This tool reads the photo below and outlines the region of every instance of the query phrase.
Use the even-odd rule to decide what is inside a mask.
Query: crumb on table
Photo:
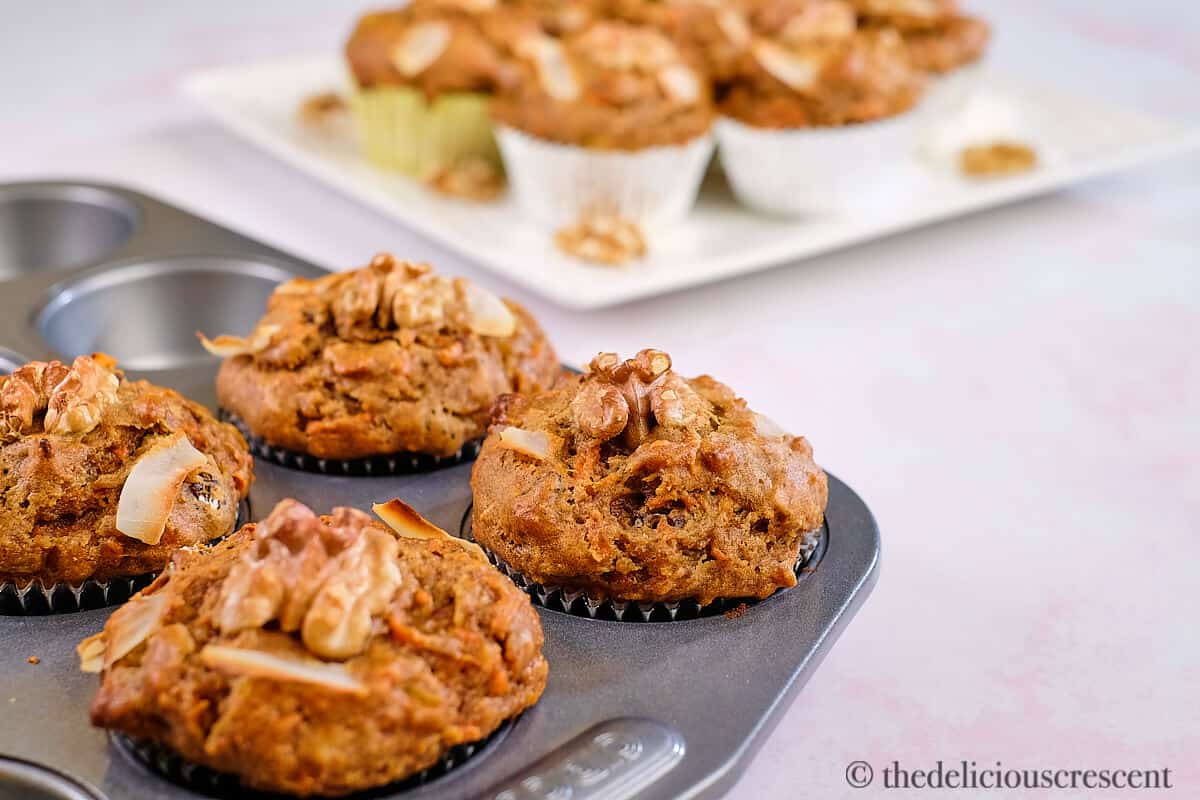
[[[990,144],[963,148],[959,155],[959,166],[962,172],[973,177],[995,177],[1019,174],[1032,170],[1037,164],[1037,153],[1031,146],[1017,142],[995,142]]]
[[[29,664],[36,665],[40,663],[41,659],[35,655],[30,655],[27,660]]]
[[[723,616],[729,620],[734,620],[743,616],[746,612],[748,608],[745,603],[741,603],[736,606],[724,612]]]

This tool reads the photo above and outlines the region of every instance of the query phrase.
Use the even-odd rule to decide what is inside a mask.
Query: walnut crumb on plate
[[[965,174],[972,177],[1000,177],[1024,173],[1036,168],[1038,159],[1036,151],[1032,146],[1017,142],[998,141],[990,144],[966,147],[961,150],[959,156],[959,168]]]
[[[613,214],[585,214],[576,224],[559,230],[555,235],[555,242],[559,249],[568,254],[585,261],[613,266],[620,266],[631,260],[643,257],[647,251],[645,238],[639,227],[633,222]]]
[[[440,167],[424,177],[424,182],[426,186],[442,194],[478,202],[486,202],[494,200],[504,191],[506,184],[504,175],[491,163],[483,159],[475,158],[465,160],[456,164]]]
[[[347,101],[341,94],[333,91],[323,91],[306,96],[298,108],[297,117],[300,123],[306,127],[332,138],[352,138],[354,134],[354,127]]]

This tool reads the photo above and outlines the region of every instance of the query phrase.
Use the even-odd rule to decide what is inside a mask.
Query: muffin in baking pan
[[[923,73],[912,66],[906,47],[896,30],[859,30],[853,7],[841,0],[786,1],[762,4],[750,18],[756,37],[739,74],[720,103],[723,118],[717,128],[723,164],[740,201],[767,213],[804,215],[860,207],[871,194],[887,188],[890,175],[912,158],[918,119],[912,112],[926,87]]]
[[[392,529],[351,508],[337,508],[322,518],[294,500],[283,500],[262,522],[247,526],[217,545],[175,553],[171,569],[109,619],[102,632],[79,644],[82,669],[102,674],[90,711],[92,723],[126,736],[139,754],[166,753],[196,768],[172,772],[172,778],[207,784],[206,771],[230,777],[244,788],[301,795],[337,796],[391,784],[434,767],[463,746],[484,739],[537,701],[545,688],[548,666],[542,655],[543,629],[527,597],[491,567],[476,546],[443,533],[397,499],[378,508]]]
[[[646,349],[624,362],[611,352],[598,355],[582,375],[564,378],[554,389],[531,396],[510,396],[498,405],[496,418],[472,473],[472,536],[515,572],[543,586],[581,593],[590,599],[660,603],[693,601],[703,607],[720,598],[764,598],[796,583],[795,564],[823,523],[828,490],[826,476],[813,460],[807,440],[786,434],[766,418],[751,411],[730,388],[708,376],[688,379],[675,372],[666,353]]]
[[[678,221],[690,211],[713,148],[710,130],[714,118],[710,86],[703,72],[663,33],[651,27],[603,19],[561,39],[542,34],[529,35],[517,43],[521,79],[498,95],[491,108],[515,201],[530,219],[552,230],[564,228],[589,215],[611,215],[650,229]]]
[[[76,610],[84,585],[88,587],[86,604],[104,604],[107,584],[162,570],[174,548],[205,543],[231,532],[254,473],[245,441],[232,426],[218,422],[206,409],[171,390],[142,381],[129,381],[106,354],[77,357],[71,364],[33,361],[0,378],[0,582],[5,613],[35,610]]]
[[[296,279],[280,285],[269,298],[266,313],[249,336],[204,340],[211,352],[226,356],[216,377],[219,403],[253,436],[256,453],[288,465],[334,472],[395,472],[473,456],[472,443],[484,434],[491,405],[502,393],[534,391],[549,386],[561,371],[554,350],[528,311],[463,278],[452,279],[435,274],[428,265],[404,262],[385,254],[376,256],[367,267],[314,280]]]

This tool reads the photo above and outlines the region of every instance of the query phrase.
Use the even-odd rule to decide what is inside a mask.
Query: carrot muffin
[[[509,179],[519,206],[534,220],[557,230],[590,213],[613,213],[642,225],[660,225],[678,220],[690,210],[713,146],[709,132],[714,117],[708,80],[661,31],[620,21],[602,20],[560,40],[544,34],[528,35],[514,45],[522,65],[522,80],[499,94],[492,107]]]
[[[428,265],[400,261],[381,253],[366,267],[313,280],[299,278],[280,285],[268,299],[267,312],[248,338],[224,337],[205,342],[210,351],[227,357],[217,376],[218,401],[254,435],[272,446],[322,459],[357,459],[406,452],[450,457],[484,434],[491,405],[501,393],[533,391],[551,385],[561,369],[553,349],[528,311],[462,278],[451,279],[434,274]]]
[[[282,501],[263,522],[246,526],[218,545],[175,553],[170,569],[109,619],[103,631],[78,646],[84,671],[101,672],[101,684],[90,709],[91,722],[220,773],[234,775],[246,788],[299,795],[342,795],[395,782],[435,765],[454,746],[480,740],[539,700],[548,677],[540,622],[527,597],[491,567],[472,544],[448,536],[397,500],[378,508],[394,531],[351,508],[338,508],[323,518],[291,499]]]
[[[166,388],[127,379],[107,355],[78,356],[71,364],[32,361],[0,379],[0,582],[24,587],[36,581],[45,587],[63,583],[77,586],[89,579],[99,582],[161,570],[173,550],[221,537],[234,529],[239,506],[252,480],[252,462],[243,439],[232,426],[217,422],[205,408]]]
[[[498,86],[516,76],[495,39],[487,35],[485,20],[491,4],[459,0],[418,0],[403,8],[368,14],[359,21],[344,50],[355,85],[351,105],[358,122],[366,155],[374,164],[435,182],[449,173],[482,168],[499,177],[501,166],[487,111],[490,95]]]
[[[718,2],[711,0],[615,0],[613,12],[617,17],[653,26],[666,33],[698,63],[702,65],[708,76],[719,83],[730,80],[736,73],[738,65],[751,40],[751,31],[746,18],[748,0],[737,0]]]
[[[796,582],[794,566],[808,534],[822,527],[828,485],[806,439],[785,434],[766,418],[749,410],[730,388],[707,376],[687,380],[673,371],[667,354],[647,349],[625,362],[610,352],[596,356],[583,375],[563,379],[554,389],[529,397],[510,396],[501,403],[472,475],[474,537],[516,572],[543,585],[584,592],[590,598],[658,603],[694,599],[703,606],[718,598],[765,597]]]
[[[756,36],[736,78],[719,105],[724,116],[717,129],[724,168],[740,201],[766,213],[789,215],[858,210],[874,196],[888,196],[890,174],[909,159],[916,133],[916,116],[910,112],[924,91],[924,74],[913,67],[901,36],[893,29],[859,29],[853,7],[841,0],[758,0],[749,19]]]
[[[890,30],[858,30],[853,9],[841,0],[760,3],[751,17],[756,36],[736,81],[720,105],[722,114],[754,127],[780,129],[839,126],[876,121],[902,114],[915,106],[925,85],[920,73],[913,68],[899,35]]]
[[[990,34],[989,26],[980,19],[961,14],[956,0],[854,0],[855,6],[866,26],[894,28],[902,34],[915,66],[928,72],[945,73],[976,60],[984,53]]]

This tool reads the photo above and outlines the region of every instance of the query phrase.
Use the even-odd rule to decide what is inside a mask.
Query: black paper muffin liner
[[[287,797],[280,794],[252,790],[243,786],[237,775],[222,772],[191,762],[157,742],[138,742],[120,733],[111,733],[110,736],[116,747],[153,773],[178,785],[209,797],[232,800],[264,800]],[[368,800],[390,796],[433,782],[481,755],[503,739],[515,723],[517,719],[508,719],[484,739],[455,746],[433,765],[400,781],[372,789],[341,796],[345,800]]]
[[[356,476],[382,476],[424,473],[446,468],[473,461],[477,458],[483,441],[482,437],[467,443],[457,452],[450,456],[438,456],[415,452],[401,452],[389,455],[344,460],[320,458],[273,445],[251,431],[242,419],[221,407],[218,411],[218,418],[235,426],[246,440],[253,455],[283,467],[318,474]]]
[[[596,620],[638,623],[686,621],[736,612],[771,598],[719,598],[703,606],[698,600],[685,600],[673,602],[647,602],[592,598],[583,591],[544,585],[529,578],[508,564],[495,553],[475,539],[472,532],[471,508],[468,508],[460,528],[462,537],[478,544],[493,565],[529,596],[535,605],[554,611]],[[799,554],[793,568],[798,581],[815,569],[824,553],[827,543],[827,527],[823,524],[821,528],[804,533]],[[776,594],[787,589],[779,589]]]
[[[157,578],[158,572],[149,572],[133,576],[113,578],[107,581],[88,579],[78,585],[61,582],[45,585],[39,578],[22,587],[12,582],[0,582],[0,616],[38,616],[71,613],[120,605]],[[244,498],[239,504],[232,532],[236,531],[251,518],[248,498]],[[224,536],[212,540],[220,541]]]

